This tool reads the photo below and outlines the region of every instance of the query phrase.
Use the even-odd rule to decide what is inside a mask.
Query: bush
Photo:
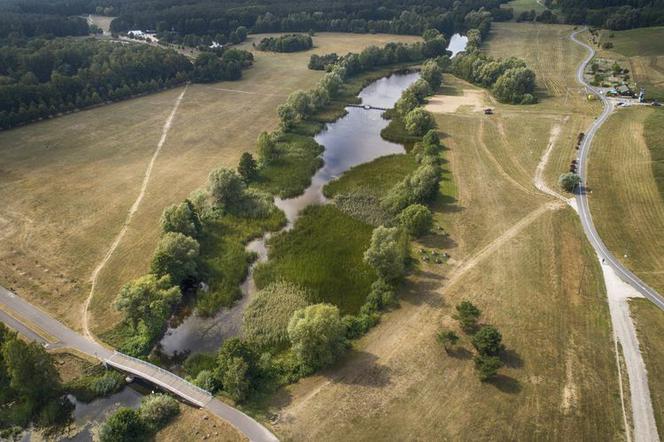
[[[166,208],[163,213],[160,222],[163,232],[171,232],[180,233],[197,239],[202,229],[199,215],[191,202],[187,199],[181,203],[172,205]]]
[[[581,177],[575,173],[570,172],[560,175],[558,182],[561,188],[568,192],[572,193],[575,192],[582,182]]]
[[[419,204],[414,204],[405,208],[398,216],[398,220],[402,227],[411,235],[416,238],[424,235],[428,233],[432,227],[433,223],[433,218],[430,210],[426,206]]]
[[[288,324],[294,312],[307,306],[308,295],[306,291],[294,284],[282,280],[271,284],[259,291],[251,301],[244,313],[243,322],[243,329],[246,339],[253,342],[262,347],[278,347],[288,343],[288,334],[287,330]]]
[[[473,336],[471,340],[472,344],[481,355],[492,356],[498,356],[504,347],[502,344],[502,336],[496,328],[490,325],[483,325]]]
[[[302,34],[287,34],[277,37],[269,37],[263,38],[257,46],[258,50],[280,52],[293,52],[306,50],[313,47],[313,41],[311,36]]]
[[[201,371],[208,370],[213,370],[216,365],[216,360],[215,355],[207,353],[193,353],[187,357],[187,358],[184,362],[183,367],[184,371],[190,376],[195,378]]]
[[[432,129],[436,126],[435,120],[431,114],[423,109],[418,107],[409,112],[405,117],[404,120],[405,127],[409,134],[416,136],[422,136]]]
[[[311,56],[308,64],[308,68],[314,70],[325,70],[331,65],[335,64],[339,58],[336,53],[329,53],[331,54],[319,55],[315,54]]]
[[[375,313],[362,313],[356,316],[354,315],[347,315],[342,318],[342,322],[346,331],[346,339],[355,339],[360,337],[366,333],[369,329],[378,323],[379,319],[379,315]]]
[[[419,167],[402,181],[393,187],[383,199],[382,204],[383,208],[390,213],[397,214],[411,204],[426,202],[435,196],[438,191],[441,171],[439,166],[435,164],[424,164]]]
[[[109,418],[101,427],[99,436],[101,442],[136,442],[148,440],[147,430],[140,417],[138,412],[130,408],[122,407],[109,417]]]
[[[180,410],[179,403],[173,397],[163,394],[153,394],[144,398],[141,403],[139,410],[139,415],[146,428],[153,432],[157,431],[164,427],[172,418],[179,414]]]
[[[396,299],[395,290],[393,286],[387,282],[381,279],[377,279],[372,285],[371,290],[362,309],[362,313],[369,314],[396,304]]]
[[[442,70],[434,60],[429,60],[422,65],[421,72],[421,78],[428,82],[431,88],[432,92],[434,92],[441,86],[443,75]]]
[[[479,379],[483,382],[489,381],[496,376],[498,371],[503,365],[502,361],[498,357],[494,356],[479,355],[474,358],[475,366]]]
[[[257,175],[257,164],[250,152],[244,152],[241,157],[239,162],[238,169],[237,168],[238,173],[246,183],[248,183],[256,179]]]
[[[481,314],[481,312],[475,305],[468,301],[463,301],[456,306],[457,313],[453,316],[459,323],[461,327],[464,332],[469,333],[474,332],[477,326],[477,321]]]
[[[214,393],[219,388],[218,383],[214,376],[213,372],[210,370],[203,370],[198,373],[193,382],[197,386],[209,392]]]
[[[345,329],[340,317],[338,308],[329,304],[315,304],[296,311],[290,321],[287,329],[293,350],[297,357],[299,362],[305,371],[312,371],[329,365],[335,361],[345,348]]]

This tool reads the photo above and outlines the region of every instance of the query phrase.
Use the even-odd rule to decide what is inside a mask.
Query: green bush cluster
[[[469,43],[465,53],[457,54],[452,61],[448,69],[455,75],[473,83],[490,89],[496,98],[501,102],[513,104],[531,104],[537,101],[534,95],[535,85],[535,73],[527,67],[525,61],[512,57],[501,59],[496,59],[479,52]]]
[[[100,428],[99,436],[100,442],[113,442],[130,441],[134,442],[151,440],[154,434],[165,426],[176,416],[180,413],[180,405],[173,397],[163,394],[152,394],[143,399],[137,411],[127,407],[122,407],[112,414]]]
[[[84,402],[90,402],[95,399],[106,396],[118,392],[125,384],[123,374],[113,371],[106,371],[99,367],[95,367],[96,374],[87,374],[71,381],[66,384],[65,389],[76,397],[77,400]]]
[[[39,428],[43,428],[58,425],[64,425],[69,422],[73,406],[64,395],[64,390],[58,373],[49,354],[37,343],[27,343],[6,327],[0,322],[0,429],[6,429],[14,427],[24,428],[31,424]]]
[[[269,37],[263,38],[257,45],[253,45],[258,49],[263,51],[284,52],[294,52],[307,50],[313,47],[313,40],[310,35],[300,34],[286,34],[276,37]]]

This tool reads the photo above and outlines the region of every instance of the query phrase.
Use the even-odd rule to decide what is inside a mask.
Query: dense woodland
[[[172,50],[136,44],[122,44],[92,39],[79,40],[57,39],[53,40],[34,40],[27,44],[0,47],[0,128],[7,128],[46,117],[107,102],[120,100],[140,94],[156,91],[189,81],[205,82],[240,79],[242,67],[251,64],[253,57],[251,53],[234,49],[226,51],[220,56],[213,53],[203,53],[193,62]]]
[[[575,24],[585,24],[617,30],[649,26],[664,25],[664,0],[555,0],[551,5],[560,8],[567,22]]]
[[[302,34],[287,34],[276,37],[267,37],[262,39],[255,47],[260,50],[278,52],[293,52],[306,50],[313,47],[313,41],[311,36]]]

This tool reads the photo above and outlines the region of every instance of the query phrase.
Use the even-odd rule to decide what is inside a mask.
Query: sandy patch
[[[461,110],[468,110],[471,112],[478,112],[484,110],[484,92],[479,90],[463,89],[462,91],[462,95],[436,95],[430,98],[428,103],[425,108],[428,111],[435,113],[455,113]]]

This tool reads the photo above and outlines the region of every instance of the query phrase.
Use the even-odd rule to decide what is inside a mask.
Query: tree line
[[[624,0],[620,1],[610,0],[557,0],[555,5],[551,4],[551,0],[547,0],[550,6],[559,7],[567,23],[578,24],[588,24],[592,26],[608,28],[614,30],[630,29],[631,28],[664,25],[664,3],[660,0]]]
[[[311,36],[303,34],[287,34],[276,37],[268,37],[261,39],[260,43],[253,45],[258,49],[263,51],[284,52],[294,52],[306,50],[313,47],[313,40]]]
[[[67,112],[111,101],[117,101],[137,95],[175,86],[188,81],[205,82],[240,79],[242,68],[251,64],[254,58],[250,52],[233,49],[225,51],[221,56],[210,52],[201,53],[194,63],[176,51],[144,45],[119,44],[91,39],[81,40],[57,39],[53,40],[33,40],[29,44],[0,47],[0,128],[4,129]]]

